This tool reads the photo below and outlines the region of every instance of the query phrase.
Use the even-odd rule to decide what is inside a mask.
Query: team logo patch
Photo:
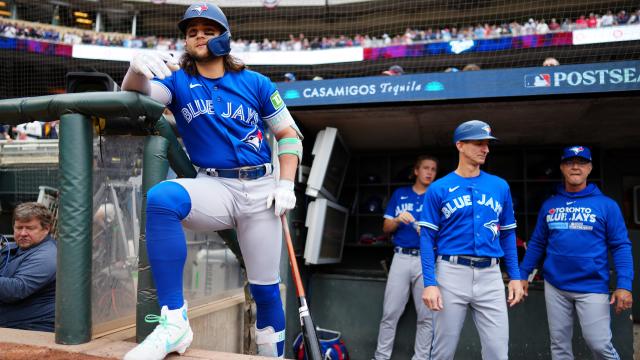
[[[575,155],[577,155],[583,151],[584,151],[584,147],[580,146],[580,147],[575,146],[577,147],[573,147],[568,150],[572,151]]]
[[[276,91],[271,95],[270,100],[274,108],[277,110],[284,106],[284,103],[278,91]]]
[[[482,127],[482,130],[486,132],[489,135],[491,135],[491,130],[490,126],[487,125],[487,126]]]
[[[550,74],[532,74],[528,75],[525,75],[525,87],[528,88],[547,87],[551,87],[551,78]]]
[[[496,220],[492,220],[482,225],[488,229],[492,232],[493,236],[492,240],[495,240],[496,236],[498,236],[500,227],[498,223],[499,221],[497,218]]]
[[[252,147],[256,152],[260,152],[262,141],[263,143],[264,137],[262,131],[256,126],[253,130],[246,135],[241,141],[246,144]]]
[[[549,214],[553,215],[555,213],[555,209],[553,208],[552,208],[548,210]]]
[[[200,4],[202,5],[197,5],[192,8],[192,11],[195,11],[199,14],[197,15],[201,15],[203,12],[208,10],[208,6],[205,4]]]

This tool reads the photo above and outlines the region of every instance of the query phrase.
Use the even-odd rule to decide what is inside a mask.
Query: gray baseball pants
[[[610,307],[608,294],[590,293],[580,293],[564,291],[557,288],[545,281],[545,299],[550,333],[552,360],[573,360],[572,343],[574,316],[574,309],[577,314],[585,342],[592,352],[595,359],[621,359],[612,344],[612,334],[610,328]]]
[[[411,295],[413,299],[417,314],[416,333],[413,360],[423,360],[428,359],[432,335],[432,313],[422,301],[423,283],[422,268],[419,256],[415,256],[399,253],[395,253],[386,284],[383,307],[383,315],[380,325],[377,348],[374,356],[376,360],[386,360],[391,358],[397,324]]]
[[[508,320],[505,289],[499,265],[495,265],[485,268],[475,268],[465,265],[453,264],[447,261],[438,260],[436,264],[436,277],[443,302],[443,310],[433,312],[434,333],[430,360],[449,360],[454,358],[460,335],[466,317],[467,309],[471,309],[473,319],[480,337],[482,351],[482,358],[486,360],[508,360],[509,325]]]

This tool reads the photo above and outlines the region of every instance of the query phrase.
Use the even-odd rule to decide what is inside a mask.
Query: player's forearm
[[[280,179],[294,181],[299,159],[295,154],[286,153],[278,156],[279,161],[280,165]],[[286,138],[298,138],[296,131],[293,128],[289,127],[276,134],[276,139],[279,140]]]
[[[129,68],[123,80],[121,88],[126,91],[135,91],[141,93],[145,95],[149,95],[151,91],[150,82],[145,76],[140,74]]]
[[[424,227],[420,227],[420,246],[421,260],[423,275],[424,286],[438,286],[435,277],[435,259],[434,244],[436,233],[434,230]]]
[[[284,154],[279,156],[280,170],[280,178],[285,180],[294,181],[298,163],[298,158],[294,155],[288,154]]]
[[[397,218],[390,219],[386,218],[385,218],[383,224],[383,232],[386,234],[391,234],[395,232],[399,226],[399,222],[398,222]]]
[[[500,240],[504,255],[505,266],[511,280],[520,280],[521,278],[520,271],[518,267],[518,261],[516,243],[516,236],[514,230],[508,230],[504,231],[501,231]]]

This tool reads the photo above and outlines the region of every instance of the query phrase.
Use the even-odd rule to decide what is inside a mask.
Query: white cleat
[[[124,360],[163,360],[169,353],[176,352],[182,355],[187,350],[193,339],[193,333],[190,327],[187,315],[187,306],[186,301],[181,309],[169,310],[167,306],[162,307],[160,316],[156,315],[147,315],[144,320],[149,323],[157,322],[159,323],[151,334],[149,334],[145,340],[130,351],[125,355]]]

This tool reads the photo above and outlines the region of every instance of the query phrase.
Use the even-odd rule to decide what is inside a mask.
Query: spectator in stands
[[[9,133],[10,129],[10,126],[8,125],[4,125],[0,124],[0,140],[5,140],[9,142],[12,142],[12,139]]]
[[[284,74],[283,79],[284,77],[284,82],[292,82],[296,81],[296,78],[294,74],[290,72],[288,72]]]
[[[392,76],[399,76],[404,74],[404,72],[403,68],[399,65],[391,65],[388,70],[382,72],[383,75]]]
[[[57,246],[55,241],[49,233],[52,222],[52,215],[46,206],[33,202],[19,204],[15,209],[13,214],[15,243],[10,243],[3,246],[0,251],[0,327],[39,331],[54,332],[56,269]]]
[[[543,62],[542,66],[546,66],[544,67],[551,66],[559,66],[560,64],[558,60],[552,57],[547,57]]]
[[[587,22],[585,15],[581,15],[575,22],[575,28],[578,29],[583,29],[588,27]],[[566,20],[568,20],[567,18]]]
[[[555,18],[552,18],[549,24],[548,25],[550,31],[554,32],[559,30],[561,26],[560,25]]]
[[[628,22],[626,23],[630,25],[633,24],[640,23],[640,9],[639,9],[630,16]]]
[[[481,70],[481,67],[479,65],[472,63],[465,65],[462,70],[463,71],[477,71]]]
[[[600,26],[604,27],[613,26],[615,21],[612,11],[608,10],[605,15],[602,16]]]
[[[527,35],[534,34],[536,30],[537,25],[534,19],[532,18],[531,18],[522,26],[523,35]]]
[[[454,67],[449,67],[445,69],[444,72],[459,72],[460,70],[458,68]]]
[[[598,27],[599,22],[599,18],[593,13],[590,13],[589,17],[586,21],[588,29],[589,28],[594,28]]]
[[[18,140],[33,140],[42,139],[44,134],[43,133],[43,123],[39,121],[32,121],[34,122],[25,123],[17,125],[16,128],[19,135]]]
[[[620,10],[615,20],[618,26],[619,25],[623,25],[627,24],[629,20],[629,16],[627,14],[625,10]]]
[[[543,35],[546,34],[550,31],[550,30],[549,26],[546,23],[544,19],[543,19],[537,24],[536,29],[535,33]]]

